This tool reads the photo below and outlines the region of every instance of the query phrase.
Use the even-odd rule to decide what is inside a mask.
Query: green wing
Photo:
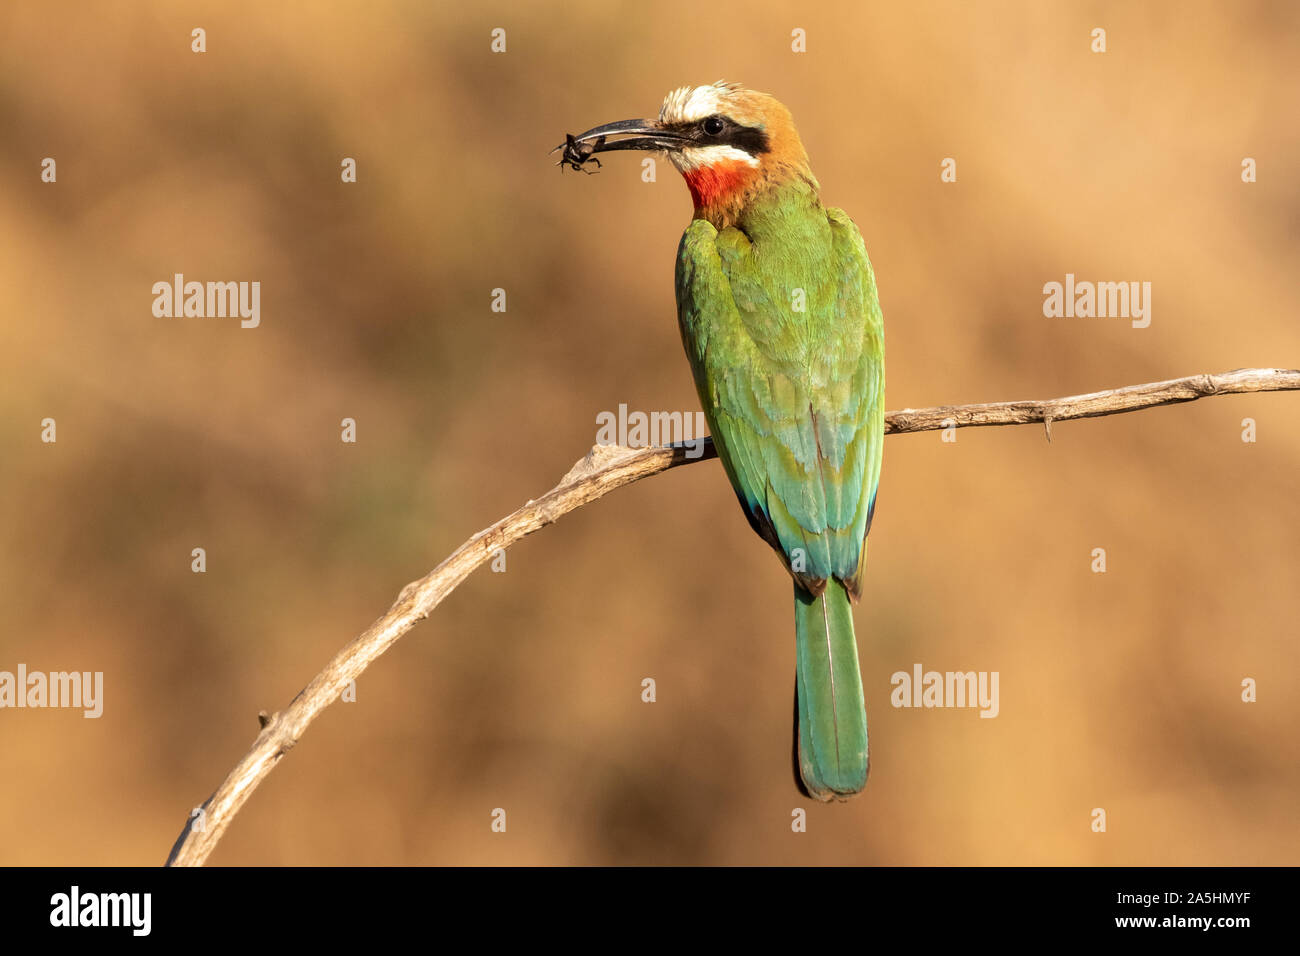
[[[883,326],[871,267],[859,231],[841,210],[816,208],[816,221],[791,223],[789,245],[756,253],[745,233],[731,227],[719,233],[708,221],[695,220],[682,236],[677,263],[677,297],[680,329],[702,404],[721,460],[753,528],[776,549],[797,581],[814,594],[820,593],[829,577],[837,578],[857,598],[883,447]]]

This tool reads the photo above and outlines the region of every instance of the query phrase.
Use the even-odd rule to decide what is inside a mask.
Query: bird
[[[884,439],[884,331],[875,278],[860,230],[840,208],[826,207],[790,111],[772,95],[722,81],[675,89],[664,98],[657,120],[635,119],[606,124],[567,138],[561,163],[577,169],[597,154],[621,150],[662,151],[684,178],[695,209],[678,247],[675,280],[680,334],[715,449],[749,524],[774,550],[793,582],[796,658],[794,747],[797,786],[818,801],[845,800],[864,789],[869,771],[868,727],[852,609],[862,596],[867,536],[874,515]]]

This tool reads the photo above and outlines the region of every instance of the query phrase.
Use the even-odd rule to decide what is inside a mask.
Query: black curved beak
[[[581,152],[586,155],[617,150],[672,150],[689,141],[683,133],[672,129],[656,120],[644,119],[631,119],[598,126],[568,140],[556,147],[551,152],[582,145],[589,145]],[[629,138],[609,140],[610,136],[625,136]]]

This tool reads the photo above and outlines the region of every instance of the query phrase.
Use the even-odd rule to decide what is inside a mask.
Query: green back
[[[783,557],[798,581],[815,592],[830,576],[843,581],[856,598],[880,469],[884,424],[883,324],[872,270],[859,230],[841,210],[823,208],[811,183],[800,180],[779,188],[748,207],[738,226],[718,231],[708,221],[694,220],[681,239],[677,265],[677,301],[682,337],[719,456],[752,525]]]

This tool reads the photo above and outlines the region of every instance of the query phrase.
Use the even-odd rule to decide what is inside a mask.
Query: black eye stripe
[[[770,145],[766,132],[760,128],[743,126],[724,116],[704,117],[696,121],[673,123],[670,128],[686,137],[694,145],[704,146],[715,145],[729,145],[756,156],[769,151]],[[713,135],[704,132],[703,126],[705,121],[714,118],[722,120],[725,126],[720,133]]]
[[[735,126],[723,132],[722,137],[728,144],[754,155],[759,155],[770,150],[767,133],[759,128]]]

